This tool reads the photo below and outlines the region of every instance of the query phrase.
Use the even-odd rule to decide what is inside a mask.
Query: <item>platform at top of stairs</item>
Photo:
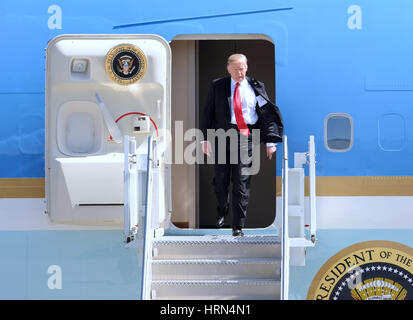
[[[281,254],[281,243],[279,238],[275,236],[261,235],[251,235],[240,237],[236,237],[224,235],[205,235],[203,236],[165,236],[157,238],[153,241],[154,259],[162,259],[184,257],[188,259],[193,258],[217,258],[221,257],[232,258],[240,258],[244,257],[255,258],[280,258]]]

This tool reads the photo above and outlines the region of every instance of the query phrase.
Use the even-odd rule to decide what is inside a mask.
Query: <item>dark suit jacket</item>
[[[207,129],[222,129],[227,130],[230,128],[231,118],[230,100],[231,96],[231,76],[217,79],[212,82],[208,93],[208,97],[201,118],[200,125],[205,141],[207,138]],[[253,89],[256,96],[260,95],[267,103],[260,107],[257,104],[256,109],[258,120],[256,126],[260,131],[260,140],[265,143],[270,142],[281,142],[283,135],[283,122],[281,114],[278,107],[273,104],[269,99],[263,83],[253,78],[245,77]]]

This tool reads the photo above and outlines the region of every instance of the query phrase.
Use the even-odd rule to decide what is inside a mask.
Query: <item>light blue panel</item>
[[[44,94],[0,94],[0,111],[2,116],[0,118],[0,178],[23,178],[44,177]]]
[[[26,234],[23,232],[1,231],[0,236],[0,299],[27,299],[27,293],[26,286],[27,278],[27,246],[28,246]]]
[[[289,299],[294,300],[305,300],[311,283],[319,269],[322,267],[325,262],[340,251],[354,244],[366,241],[377,240],[384,240],[396,242],[413,247],[412,230],[317,230],[317,236],[318,240],[314,248],[307,248],[306,257],[306,266],[302,267],[290,267],[290,278]]]
[[[406,140],[405,121],[403,116],[399,114],[385,114],[380,117],[378,124],[378,143],[383,151],[401,151],[405,145]]]
[[[21,262],[27,265],[27,295],[29,299],[138,299],[138,295],[140,283],[140,269],[138,268],[137,249],[124,248],[122,240],[122,231],[32,231],[28,233],[28,258]],[[48,274],[48,269],[52,264],[61,267],[62,277],[62,289],[49,289],[48,280],[53,274]]]
[[[45,151],[44,146],[45,148],[45,124],[44,115],[41,113],[37,114],[28,112],[21,117],[18,125],[19,145],[19,152],[23,155],[43,156]]]

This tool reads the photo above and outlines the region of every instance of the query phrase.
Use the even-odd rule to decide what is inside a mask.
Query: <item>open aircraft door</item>
[[[169,44],[161,37],[154,35],[62,35],[51,40],[47,45],[46,78],[46,191],[47,212],[54,223],[63,224],[118,227],[124,226],[125,238],[133,239],[138,223],[138,213],[152,203],[152,219],[157,227],[162,228],[171,209],[170,196],[170,127],[171,57]],[[149,177],[151,181],[152,199],[147,202]],[[147,167],[148,159],[153,162],[151,176]]]

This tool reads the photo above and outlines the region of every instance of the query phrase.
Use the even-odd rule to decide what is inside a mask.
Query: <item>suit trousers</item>
[[[232,182],[232,227],[244,227],[247,215],[247,208],[250,196],[250,189],[251,175],[248,173],[252,163],[252,135],[242,137],[237,130],[238,138],[235,144],[230,137],[225,137],[225,147],[219,146],[219,143],[215,142],[215,176],[213,180],[213,184],[219,206],[218,211],[218,216],[223,216],[230,204],[230,196],[229,192],[230,182]],[[225,157],[222,157],[222,152],[225,152]]]

